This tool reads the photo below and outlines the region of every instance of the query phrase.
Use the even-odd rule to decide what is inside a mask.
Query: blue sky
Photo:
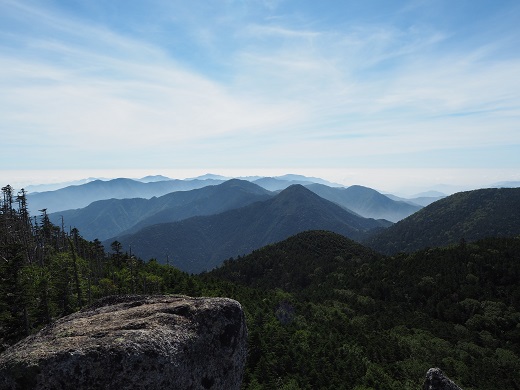
[[[426,186],[441,183],[480,186],[502,180],[520,180],[520,3],[516,0],[315,1],[249,0],[178,1],[174,0],[84,0],[0,0],[0,130],[3,148],[0,157],[0,179],[39,182],[82,176],[160,174],[181,177],[207,172],[243,175],[299,173],[325,177],[346,184],[362,184],[385,190],[414,184]]]

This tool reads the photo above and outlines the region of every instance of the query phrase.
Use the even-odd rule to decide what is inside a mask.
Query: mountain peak
[[[320,197],[310,190],[304,186],[300,184],[293,184],[283,190],[278,194],[277,198],[281,199],[298,197],[302,199],[314,199],[328,202]]]
[[[301,191],[311,192],[311,191],[301,184],[292,184],[282,191],[281,192],[281,193],[286,192],[288,193],[292,192]]]

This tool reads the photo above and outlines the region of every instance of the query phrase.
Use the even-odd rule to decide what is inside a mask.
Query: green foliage
[[[100,241],[88,242],[81,237],[78,230],[73,228],[69,235],[52,224],[43,209],[40,224],[36,218],[32,223],[25,209],[14,209],[10,187],[4,187],[4,200],[0,204],[0,350],[34,332],[55,319],[74,312],[104,296],[116,294],[139,294],[190,293],[196,296],[199,292],[198,285],[187,275],[171,267],[162,266],[153,260],[146,263],[123,252],[120,245],[114,245],[114,255],[105,254]]]
[[[520,238],[487,239],[468,245],[434,249],[390,257],[383,257],[343,237],[328,232],[306,232],[278,244],[266,247],[238,260],[229,260],[210,275],[265,293],[270,299],[269,311],[248,321],[253,348],[250,352],[245,388],[277,388],[277,378],[282,378],[282,383],[298,383],[300,388],[419,389],[427,368],[439,366],[465,389],[516,388],[519,384],[516,366],[520,352],[520,285]],[[280,302],[284,302],[284,314],[290,306],[290,316],[280,316]],[[245,307],[258,304],[241,297],[237,297]]]

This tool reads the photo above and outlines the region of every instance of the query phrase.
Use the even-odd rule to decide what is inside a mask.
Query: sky
[[[485,186],[498,181],[520,181],[520,3],[516,0],[323,0],[88,0],[0,0],[0,180],[2,184],[21,185],[95,177],[138,177],[156,173],[180,179],[206,173],[229,175],[272,175],[295,173],[321,177],[346,185],[359,184],[390,191],[420,190],[442,184],[461,187]]]

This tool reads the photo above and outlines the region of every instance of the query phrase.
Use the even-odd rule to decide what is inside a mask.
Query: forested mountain
[[[255,306],[243,298],[243,304],[250,315],[248,368],[246,378],[247,388],[276,388],[278,378],[287,388],[405,389],[419,389],[424,372],[430,367],[438,366],[465,389],[516,389],[520,387],[520,284],[520,238],[482,240],[472,244],[433,249],[389,258],[381,256],[345,238],[329,232],[304,232],[279,243],[262,248],[243,258],[228,261],[208,275],[263,292],[271,292],[272,299],[257,295],[267,305]]]
[[[285,291],[294,292],[301,291],[306,288],[316,288],[345,267],[351,267],[365,263],[371,264],[383,258],[384,256],[344,236],[328,231],[320,231],[315,230],[299,233],[285,240],[261,248],[244,257],[237,259],[226,260],[222,266],[211,271],[210,275],[219,277],[255,288],[268,289],[275,289],[280,288]]]
[[[148,294],[184,294],[192,296],[221,296],[238,300],[245,311],[248,329],[248,353],[243,388],[248,390],[269,389],[371,389],[406,390],[419,389],[428,368],[439,367],[466,390],[519,389],[520,382],[520,238],[491,238],[389,257],[383,256],[341,235],[323,231],[307,231],[277,243],[261,248],[244,257],[227,260],[221,268],[201,275],[188,275],[171,266],[137,258],[119,245],[114,245],[112,254],[105,253],[99,241],[87,242],[76,229],[67,233],[52,224],[45,213],[30,217],[24,192],[15,195],[10,187],[2,187],[0,205],[0,351],[58,318],[78,310],[107,295]],[[301,187],[292,187],[278,196],[246,207],[271,205],[259,209],[264,212],[274,209],[310,216],[312,211],[302,205],[319,202],[329,203],[331,211],[344,210]]]
[[[392,223],[386,221],[362,218],[329,201],[322,198],[300,185],[295,185],[288,188],[273,198],[241,208],[210,216],[190,218],[179,222],[159,224],[147,227],[131,235],[119,236],[105,241],[106,248],[115,240],[119,241],[127,251],[131,247],[133,253],[143,258],[155,258],[164,262],[167,255],[179,269],[188,272],[200,272],[214,268],[230,257],[246,254],[265,245],[282,240],[294,234],[307,230],[320,229],[333,231],[358,240],[375,229],[386,227]]]
[[[90,240],[96,239],[104,240],[122,233],[131,233],[147,226],[159,223],[176,221],[199,215],[211,215],[235,208],[239,208],[257,201],[265,200],[273,196],[270,192],[248,181],[233,179],[218,185],[211,185],[198,189],[187,191],[177,191],[162,196],[149,199],[136,198],[132,199],[113,199],[97,201],[82,209],[68,210],[50,214],[49,217],[54,224],[61,225],[62,217],[66,226],[71,226],[79,229],[83,237]]]
[[[160,196],[175,191],[185,191],[204,187],[210,185],[215,185],[224,182],[219,180],[170,180],[144,183],[136,180],[121,178],[106,181],[98,180],[93,181],[80,185],[70,186],[53,191],[28,194],[28,204],[32,213],[37,213],[38,210],[46,208],[48,213],[85,207],[94,201],[114,198],[118,199],[135,198],[150,198],[154,196]]]
[[[409,252],[428,247],[444,246],[450,244],[457,243],[463,239],[469,241],[487,237],[502,236],[511,236],[520,234],[520,188],[492,188],[456,193],[433,203],[387,229],[379,232],[365,241],[367,245],[383,253],[391,254],[403,251]]]
[[[305,186],[323,198],[338,204],[366,218],[385,219],[392,222],[396,222],[412,214],[421,209],[420,206],[401,201],[395,201],[373,189],[356,185],[345,188],[343,187],[331,187],[319,184],[310,184]]]

